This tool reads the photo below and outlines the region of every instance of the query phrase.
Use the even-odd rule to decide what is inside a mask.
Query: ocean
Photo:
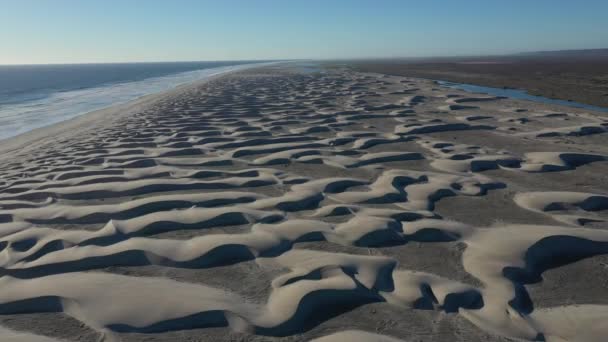
[[[143,96],[168,90],[184,84],[204,79],[217,74],[250,67],[261,62],[239,61],[237,62],[195,62],[149,63],[98,64],[0,66],[0,139],[5,139],[31,130],[67,120],[86,113],[118,104],[122,104]]]

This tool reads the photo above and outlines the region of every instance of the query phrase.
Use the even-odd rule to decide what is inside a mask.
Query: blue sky
[[[608,0],[370,0],[82,0],[0,0],[0,64],[151,61],[311,58],[315,59],[496,54],[525,51],[608,47]]]

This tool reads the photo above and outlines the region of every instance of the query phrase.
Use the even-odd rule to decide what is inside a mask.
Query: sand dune
[[[501,341],[506,340],[601,341],[608,332],[602,324],[608,314],[603,296],[579,298],[573,287],[576,282],[604,282],[594,276],[583,280],[568,276],[591,266],[601,270],[608,250],[608,172],[607,121],[599,114],[439,88],[430,81],[333,69],[311,74],[287,65],[236,73],[158,96],[105,117],[96,112],[73,129],[71,121],[52,129],[59,132],[48,138],[43,130],[21,149],[6,150],[0,157],[0,339],[10,341],[75,341],[93,338],[102,341],[271,340],[310,341]],[[550,303],[538,294],[537,287],[560,289]]]
[[[387,336],[380,335],[366,332],[364,331],[350,330],[348,331],[340,332],[336,333],[320,338],[314,340],[312,341],[319,342],[327,342],[344,341],[348,340],[350,341],[373,342],[392,342],[403,341],[398,339]]]

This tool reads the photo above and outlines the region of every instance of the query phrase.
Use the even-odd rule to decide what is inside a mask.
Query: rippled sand
[[[1,144],[0,187],[0,339],[21,341],[333,341],[500,341],[513,339],[559,341],[602,341],[608,330],[602,323],[607,319],[608,239],[608,121],[601,114],[438,88],[430,81],[334,69],[315,74],[279,66],[240,72],[42,130]]]

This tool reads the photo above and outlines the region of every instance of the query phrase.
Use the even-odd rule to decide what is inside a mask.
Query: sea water
[[[67,120],[86,113],[118,104],[122,104],[143,96],[168,90],[183,84],[205,79],[214,75],[259,65],[261,62],[245,61],[236,62],[196,62],[150,63],[98,64],[0,66],[0,139],[5,139],[31,130]]]

